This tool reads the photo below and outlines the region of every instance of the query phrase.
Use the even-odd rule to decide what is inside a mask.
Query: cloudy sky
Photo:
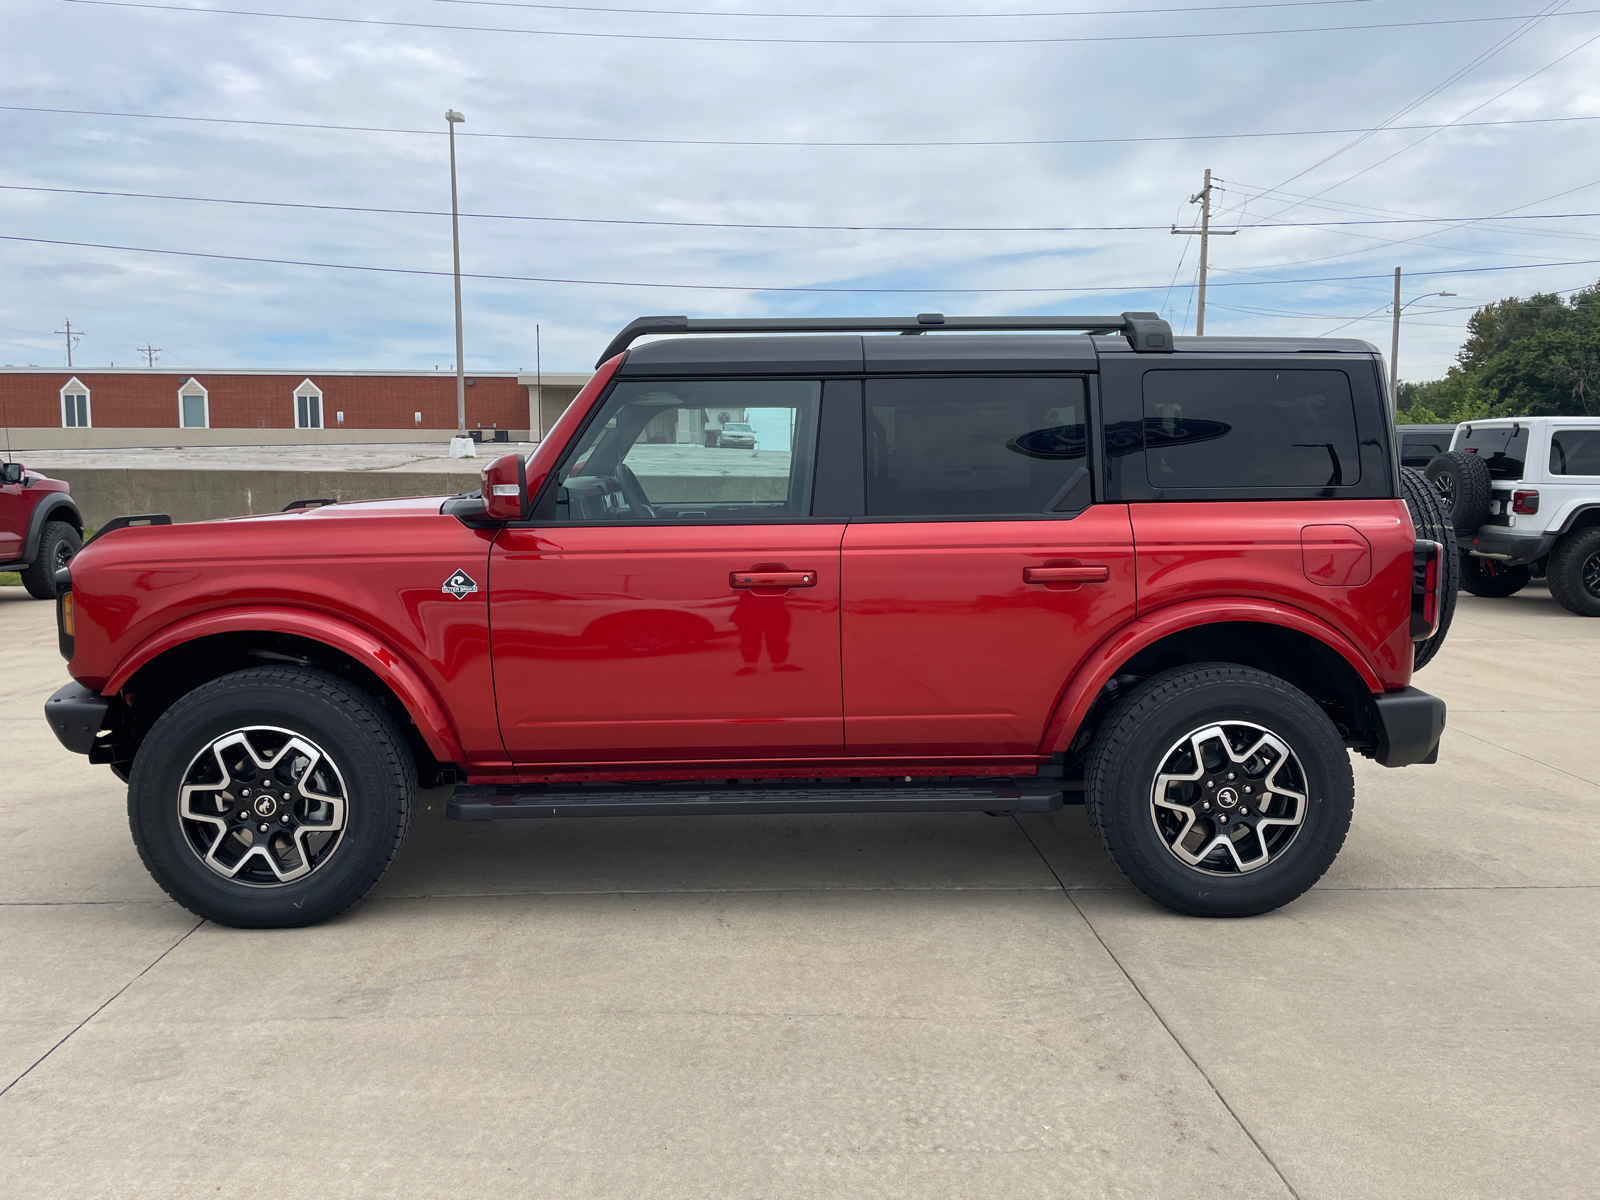
[[[1161,311],[1192,332],[1198,245],[1168,228],[1193,224],[1203,169],[1217,175],[1217,225],[1244,231],[1214,241],[1206,332],[1363,335],[1387,349],[1393,267],[1405,269],[1404,298],[1451,290],[1406,308],[1401,377],[1434,378],[1448,366],[1472,307],[1505,295],[1576,289],[1600,278],[1600,217],[1514,219],[1599,212],[1600,24],[1594,0],[820,0],[606,0],[545,5],[484,0],[172,0],[168,3],[0,0],[0,362],[64,366],[63,321],[83,330],[78,365],[138,364],[137,346],[161,346],[161,367],[448,368],[454,363],[446,106],[464,111],[459,150],[468,369],[533,369],[538,324],[546,370],[585,370],[618,327],[638,314],[795,315]],[[1502,218],[1474,223],[1401,223],[1416,218]]]

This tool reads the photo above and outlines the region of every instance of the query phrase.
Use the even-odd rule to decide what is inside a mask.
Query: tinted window
[[[866,513],[877,516],[1014,515],[1080,511],[1088,502],[1084,386],[1080,379],[977,378],[873,380],[866,383],[865,434],[867,465]]]
[[[1553,434],[1550,458],[1550,473],[1558,475],[1579,475],[1600,476],[1600,429],[1582,430],[1558,430]]]
[[[558,499],[557,518],[587,521],[691,520],[730,521],[809,516],[813,458],[821,384],[814,381],[654,381],[621,383],[613,390],[561,473],[564,504]],[[719,446],[722,433],[736,424],[755,440],[754,447]]]
[[[1148,371],[1144,376],[1144,440],[1148,481],[1156,488],[1263,488],[1343,486],[1358,482],[1360,475],[1354,408],[1348,377],[1339,370],[1181,370]]]
[[[1499,480],[1520,480],[1524,474],[1529,438],[1528,429],[1518,426],[1482,427],[1475,428],[1469,425],[1460,430],[1455,448],[1476,454],[1485,461],[1491,478]]]
[[[1402,434],[1402,465],[1423,470],[1433,458],[1449,449],[1452,432],[1447,430],[1441,434],[1413,433]]]

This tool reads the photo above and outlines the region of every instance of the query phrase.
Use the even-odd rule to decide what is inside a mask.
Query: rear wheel
[[[1462,588],[1474,596],[1493,598],[1509,597],[1521,590],[1529,583],[1532,575],[1528,566],[1509,566],[1490,560],[1463,553],[1460,557],[1460,575]]]
[[[1331,721],[1309,697],[1282,680],[1258,670],[1226,664],[1205,664],[1166,671],[1137,686],[1109,713],[1091,745],[1086,770],[1086,800],[1091,821],[1116,864],[1144,894],[1179,913],[1203,916],[1249,916],[1271,911],[1300,896],[1323,875],[1343,843],[1353,811],[1353,777],[1345,747]]]
[[[1547,579],[1553,597],[1565,608],[1579,615],[1600,617],[1600,525],[1568,533],[1559,540],[1548,558]]]
[[[160,716],[140,747],[130,778],[128,806],[132,834],[145,865],[170,896],[198,915],[234,927],[279,927],[311,924],[337,914],[361,898],[388,867],[409,829],[416,786],[415,767],[401,729],[375,699],[332,675],[300,668],[270,667],[241,670],[195,689]]]
[[[55,599],[57,595],[55,573],[68,564],[81,547],[81,538],[73,526],[64,522],[47,521],[42,530],[37,554],[34,561],[21,572],[22,581],[30,596],[41,599]]]

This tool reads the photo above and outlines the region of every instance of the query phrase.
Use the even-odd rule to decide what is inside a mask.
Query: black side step
[[[1000,780],[989,783],[798,783],[786,780],[720,785],[702,783],[643,785],[592,785],[581,787],[458,785],[446,806],[447,818],[463,821],[577,816],[921,811],[1048,812],[1062,808],[1063,799],[1053,780]]]

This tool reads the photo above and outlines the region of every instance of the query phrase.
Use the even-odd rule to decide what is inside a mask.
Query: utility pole
[[[456,110],[448,109],[445,115],[449,137],[449,144],[454,275],[457,404],[458,426],[455,440],[464,442],[468,435],[466,430],[462,299],[455,137],[454,124],[464,123],[465,117]],[[458,446],[452,448],[463,451],[462,456],[468,456],[471,447]]]
[[[1239,230],[1212,230],[1210,226],[1212,181],[1212,171],[1208,167],[1204,172],[1203,186],[1200,192],[1190,197],[1189,204],[1198,203],[1201,207],[1201,224],[1198,230],[1190,229],[1180,230],[1174,225],[1171,230],[1173,234],[1196,235],[1200,236],[1200,256],[1198,282],[1196,336],[1204,335],[1209,243],[1209,236],[1234,236]]]
[[[70,372],[73,368],[72,354],[76,342],[80,341],[85,331],[73,329],[68,318],[64,330],[55,331],[56,335],[65,335],[66,341],[66,349],[67,367]]]
[[[1396,266],[1394,274],[1393,316],[1390,367],[1390,389],[1391,401],[1397,408],[1398,404],[1398,354],[1402,305],[1401,301],[1402,267]]]
[[[162,352],[161,348],[156,348],[147,343],[145,347],[136,348],[137,352],[145,356],[147,360],[147,367],[152,369],[157,356]]]

